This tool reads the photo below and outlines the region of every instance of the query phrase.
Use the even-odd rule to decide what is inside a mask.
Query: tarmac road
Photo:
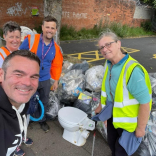
[[[125,39],[121,39],[122,47],[125,51],[129,53],[129,54],[143,65],[147,70],[150,73],[156,72],[156,37],[145,37],[143,38],[135,38]],[[64,53],[67,54],[71,55],[80,59],[85,60],[93,64],[98,65],[100,64],[103,65],[105,61],[104,59],[97,50],[98,48],[97,44],[97,40],[82,40],[80,41],[71,41],[61,42],[61,46]]]

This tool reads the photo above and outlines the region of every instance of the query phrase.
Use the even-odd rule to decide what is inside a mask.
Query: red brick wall
[[[132,25],[137,26],[135,27],[140,27],[141,23],[146,21],[150,21],[151,20],[143,19],[133,19],[132,21]]]
[[[68,26],[72,26],[76,28],[77,30],[85,27],[86,28],[92,28],[100,23],[100,21],[104,22],[113,21],[119,22],[125,24],[127,24],[131,26],[140,26],[140,23],[144,20],[134,19],[133,18],[133,17],[135,9],[135,2],[131,0],[63,0],[62,3],[62,25],[67,24]],[[42,0],[0,0],[0,28],[2,28],[3,24],[10,20],[15,21],[21,25],[26,26],[32,29],[40,24],[44,16],[44,1]],[[31,14],[31,10],[33,6],[39,7],[38,8],[39,12],[39,16],[32,16]]]
[[[73,26],[78,29],[83,28],[81,27],[89,28],[93,27],[94,24],[92,23],[94,20],[93,15],[92,17],[93,9],[94,1],[90,0],[63,0],[62,5],[62,24],[66,24],[70,26]]]
[[[44,7],[43,0],[0,0],[0,28],[8,21],[13,20],[11,21],[15,21],[22,26],[26,26],[32,29],[33,28],[39,24],[40,24],[44,16]],[[33,6],[38,7],[39,13],[39,15],[37,16],[32,16],[31,14],[31,10]]]
[[[133,17],[135,9],[135,2],[130,0],[63,0],[62,5],[62,25],[66,25],[75,27],[78,30],[84,27],[87,28],[92,28],[95,26],[93,25],[98,25],[100,21],[105,22],[112,21],[119,22],[123,24],[127,24],[131,26],[140,26],[140,20],[137,21],[137,19],[133,20]]]

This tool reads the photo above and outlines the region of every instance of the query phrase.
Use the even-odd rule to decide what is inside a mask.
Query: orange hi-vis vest
[[[62,70],[63,58],[60,48],[56,43],[57,42],[54,42],[55,50],[55,56],[52,62],[51,63],[51,68],[50,70],[51,78],[55,80],[59,80]],[[34,53],[37,54],[38,47],[40,39],[40,34],[36,34],[34,35],[30,35],[26,36],[28,37],[29,46],[29,50]]]
[[[4,60],[10,53],[10,52],[7,48],[3,47],[1,47],[0,50],[0,55],[3,59]]]

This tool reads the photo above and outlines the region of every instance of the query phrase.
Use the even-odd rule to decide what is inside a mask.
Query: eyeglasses
[[[118,41],[113,41],[115,42],[110,42],[105,44],[105,46],[100,47],[98,50],[100,53],[102,49],[103,50],[105,48],[109,49],[111,46],[111,44],[116,42]]]

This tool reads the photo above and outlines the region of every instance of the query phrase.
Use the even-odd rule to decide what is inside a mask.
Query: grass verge
[[[74,30],[76,29],[72,27],[68,27],[67,25],[63,25],[61,28],[60,36],[60,40],[75,40],[86,39],[90,39],[97,38],[101,32],[108,31],[108,29],[115,33],[120,37],[122,38],[129,37],[135,37],[148,36],[155,35],[155,33],[149,30],[145,30],[144,28],[140,27],[131,27],[127,25],[123,25],[120,23],[113,22],[109,23],[107,21],[104,25],[100,24],[98,25],[100,26],[95,26],[94,28],[90,29],[86,29],[84,28],[78,31]]]

